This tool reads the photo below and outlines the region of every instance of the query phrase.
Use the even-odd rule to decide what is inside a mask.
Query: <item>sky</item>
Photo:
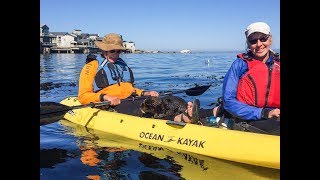
[[[101,37],[109,33],[120,33],[125,41],[134,41],[136,49],[145,50],[178,51],[184,49],[188,49],[192,51],[232,51],[245,50],[246,48],[244,31],[248,25],[254,22],[261,21],[265,22],[270,26],[273,39],[272,49],[280,49],[280,0],[270,0],[266,1],[250,0],[123,0],[119,1],[113,0],[40,0],[40,25],[46,24],[49,28],[50,32],[71,32],[75,29],[79,29],[84,33],[97,34]]]

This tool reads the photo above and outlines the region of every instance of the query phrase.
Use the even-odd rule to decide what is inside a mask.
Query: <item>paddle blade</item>
[[[88,107],[94,108],[92,107],[97,107],[110,105],[110,101],[104,101],[102,102],[98,102],[94,103],[92,102],[88,104],[79,105],[70,107],[59,103],[53,102],[40,102],[40,126],[58,121],[63,118],[66,112],[73,109],[76,109]]]
[[[66,112],[71,109],[69,106],[66,106],[59,103],[51,102],[40,102],[40,126],[56,122],[63,118]]]
[[[199,86],[188,89],[185,91],[187,95],[192,96],[197,96],[202,94],[212,85],[205,85],[203,86]]]

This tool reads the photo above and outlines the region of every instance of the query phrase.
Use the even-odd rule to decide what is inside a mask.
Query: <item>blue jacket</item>
[[[243,60],[239,58],[237,58],[232,64],[230,68],[226,74],[224,78],[222,91],[223,97],[223,108],[233,115],[241,119],[246,120],[257,120],[261,119],[261,114],[262,108],[251,106],[239,101],[236,99],[237,87],[239,79],[248,71],[248,67],[246,62]],[[267,67],[271,66],[273,58],[274,57],[270,56],[266,63]]]

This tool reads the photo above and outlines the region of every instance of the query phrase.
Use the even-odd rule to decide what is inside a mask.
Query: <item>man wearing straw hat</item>
[[[123,59],[119,57],[124,50],[122,37],[119,35],[114,33],[110,33],[105,35],[102,41],[96,41],[95,43],[98,48],[102,50],[102,54],[101,55],[102,59],[98,60],[95,55],[90,54],[87,58],[86,63],[82,69],[80,75],[79,84],[78,99],[81,104],[86,104],[91,102],[110,101],[110,106],[116,106],[115,109],[117,111],[122,111],[126,109],[131,109],[135,106],[138,107],[142,102],[138,100],[132,101],[127,101],[121,102],[121,99],[127,98],[131,96],[159,96],[159,93],[155,91],[144,91],[140,89],[134,87],[134,78],[132,70],[128,66]],[[124,108],[125,104],[131,107],[129,108]],[[133,112],[128,112],[126,113],[130,114]]]

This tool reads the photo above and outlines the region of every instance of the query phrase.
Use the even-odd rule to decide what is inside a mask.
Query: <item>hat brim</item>
[[[266,35],[270,35],[271,33],[267,31],[262,31],[258,30],[256,31],[248,32],[246,35],[247,38],[251,35],[255,33],[261,33]]]
[[[102,50],[106,51],[115,50],[124,50],[126,49],[122,46],[118,45],[106,44],[100,41],[97,41],[96,40],[95,45]]]

